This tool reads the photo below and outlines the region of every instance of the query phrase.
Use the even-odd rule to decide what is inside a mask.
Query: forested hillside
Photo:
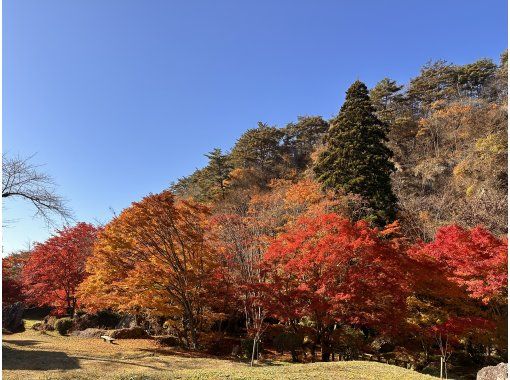
[[[369,95],[377,117],[385,126],[387,138],[386,145],[392,152],[391,162],[395,168],[391,176],[391,186],[396,197],[396,213],[391,219],[397,218],[409,237],[431,240],[439,226],[455,223],[467,227],[482,225],[497,235],[507,233],[507,53],[504,52],[498,65],[485,58],[462,66],[440,61],[425,64],[417,76],[404,85],[385,77],[371,89]],[[326,148],[338,119],[325,120],[320,116],[299,116],[296,121],[283,127],[271,126],[262,122],[255,128],[247,130],[238,140],[229,153],[216,149],[206,155],[209,160],[209,164],[173,184],[172,189],[176,194],[212,204],[216,212],[232,211],[240,215],[248,214],[250,200],[277,191],[283,183],[321,180],[312,170],[320,155]],[[365,199],[359,199],[360,189],[346,193],[345,185],[338,188],[335,198],[347,206],[343,213],[354,218],[370,217],[370,211],[362,211]],[[368,144],[369,135],[361,131],[360,142]],[[359,166],[359,162],[344,161],[342,165]],[[336,165],[332,162],[325,165],[334,171]],[[340,144],[344,136],[340,136],[335,144]],[[367,186],[363,180],[361,187]]]

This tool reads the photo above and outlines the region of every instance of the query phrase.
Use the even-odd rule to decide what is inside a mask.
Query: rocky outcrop
[[[118,323],[115,328],[118,329],[132,328],[138,326],[137,316],[126,314],[128,315],[124,315]]]
[[[18,302],[10,305],[3,306],[2,317],[2,328],[7,330],[12,333],[21,332],[25,330],[24,323],[22,318],[25,308],[22,302]]]
[[[501,363],[495,366],[490,366],[482,368],[477,374],[477,380],[504,380],[508,379],[508,363]]]
[[[71,332],[70,336],[75,336],[81,338],[99,338],[103,335],[108,335],[108,331],[106,330],[94,328],[87,328],[87,329],[80,331],[75,331]]]
[[[130,328],[126,328],[114,330],[110,332],[109,331],[109,336],[115,339],[145,339],[149,337],[149,336],[143,328],[139,327],[134,327]]]

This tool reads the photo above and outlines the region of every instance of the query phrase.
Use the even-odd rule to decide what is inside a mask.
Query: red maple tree
[[[24,265],[28,259],[31,251],[22,251],[24,252],[15,253],[3,258],[2,259],[2,304],[6,305],[20,302],[24,300],[22,289],[21,272]]]
[[[506,298],[508,277],[507,268],[508,257],[507,252],[507,238],[499,239],[482,227],[477,227],[469,230],[455,225],[440,227],[433,242],[426,244],[419,244],[413,248],[413,256],[422,255],[427,256],[435,260],[448,279],[466,290],[471,298],[480,300],[486,304],[492,300]]]
[[[22,271],[22,281],[24,292],[29,303],[39,306],[54,306],[57,313],[73,314],[78,302],[75,294],[78,285],[83,281],[85,274],[85,260],[91,254],[97,231],[96,227],[86,223],[79,223],[75,226],[63,229],[45,242],[36,245]]]
[[[328,360],[328,337],[333,330],[335,325],[342,324],[357,326],[375,327],[382,331],[390,332],[397,329],[402,320],[408,288],[405,268],[406,264],[406,257],[389,238],[383,238],[378,230],[370,228],[366,222],[360,221],[354,224],[336,214],[325,214],[318,217],[302,219],[272,243],[265,255],[263,264],[267,278],[268,290],[267,294],[273,296],[269,306],[276,317],[296,325],[301,317],[306,317],[312,321],[316,327],[317,342],[322,346],[323,360]]]

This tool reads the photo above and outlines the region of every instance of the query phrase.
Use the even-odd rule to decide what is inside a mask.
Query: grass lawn
[[[420,380],[433,379],[433,377],[395,366],[380,363],[359,361],[305,364],[294,364],[282,362],[267,362],[252,368],[242,362],[191,354],[157,346],[152,340],[119,340],[112,344],[105,343],[100,339],[89,339],[73,337],[63,337],[54,332],[42,333],[30,329],[23,333],[3,336],[3,379],[131,379],[135,380],[194,379],[329,379],[383,380],[398,379]]]

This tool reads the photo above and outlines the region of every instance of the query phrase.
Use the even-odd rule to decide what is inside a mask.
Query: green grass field
[[[395,366],[380,363],[359,361],[303,364],[294,364],[276,361],[261,363],[252,368],[243,362],[191,354],[157,346],[153,340],[120,340],[113,344],[108,344],[99,339],[88,339],[73,337],[63,337],[53,332],[41,333],[30,329],[23,333],[3,336],[3,379],[129,379],[138,380],[191,379],[323,379],[372,380],[399,379],[420,380],[433,379],[433,377]]]

